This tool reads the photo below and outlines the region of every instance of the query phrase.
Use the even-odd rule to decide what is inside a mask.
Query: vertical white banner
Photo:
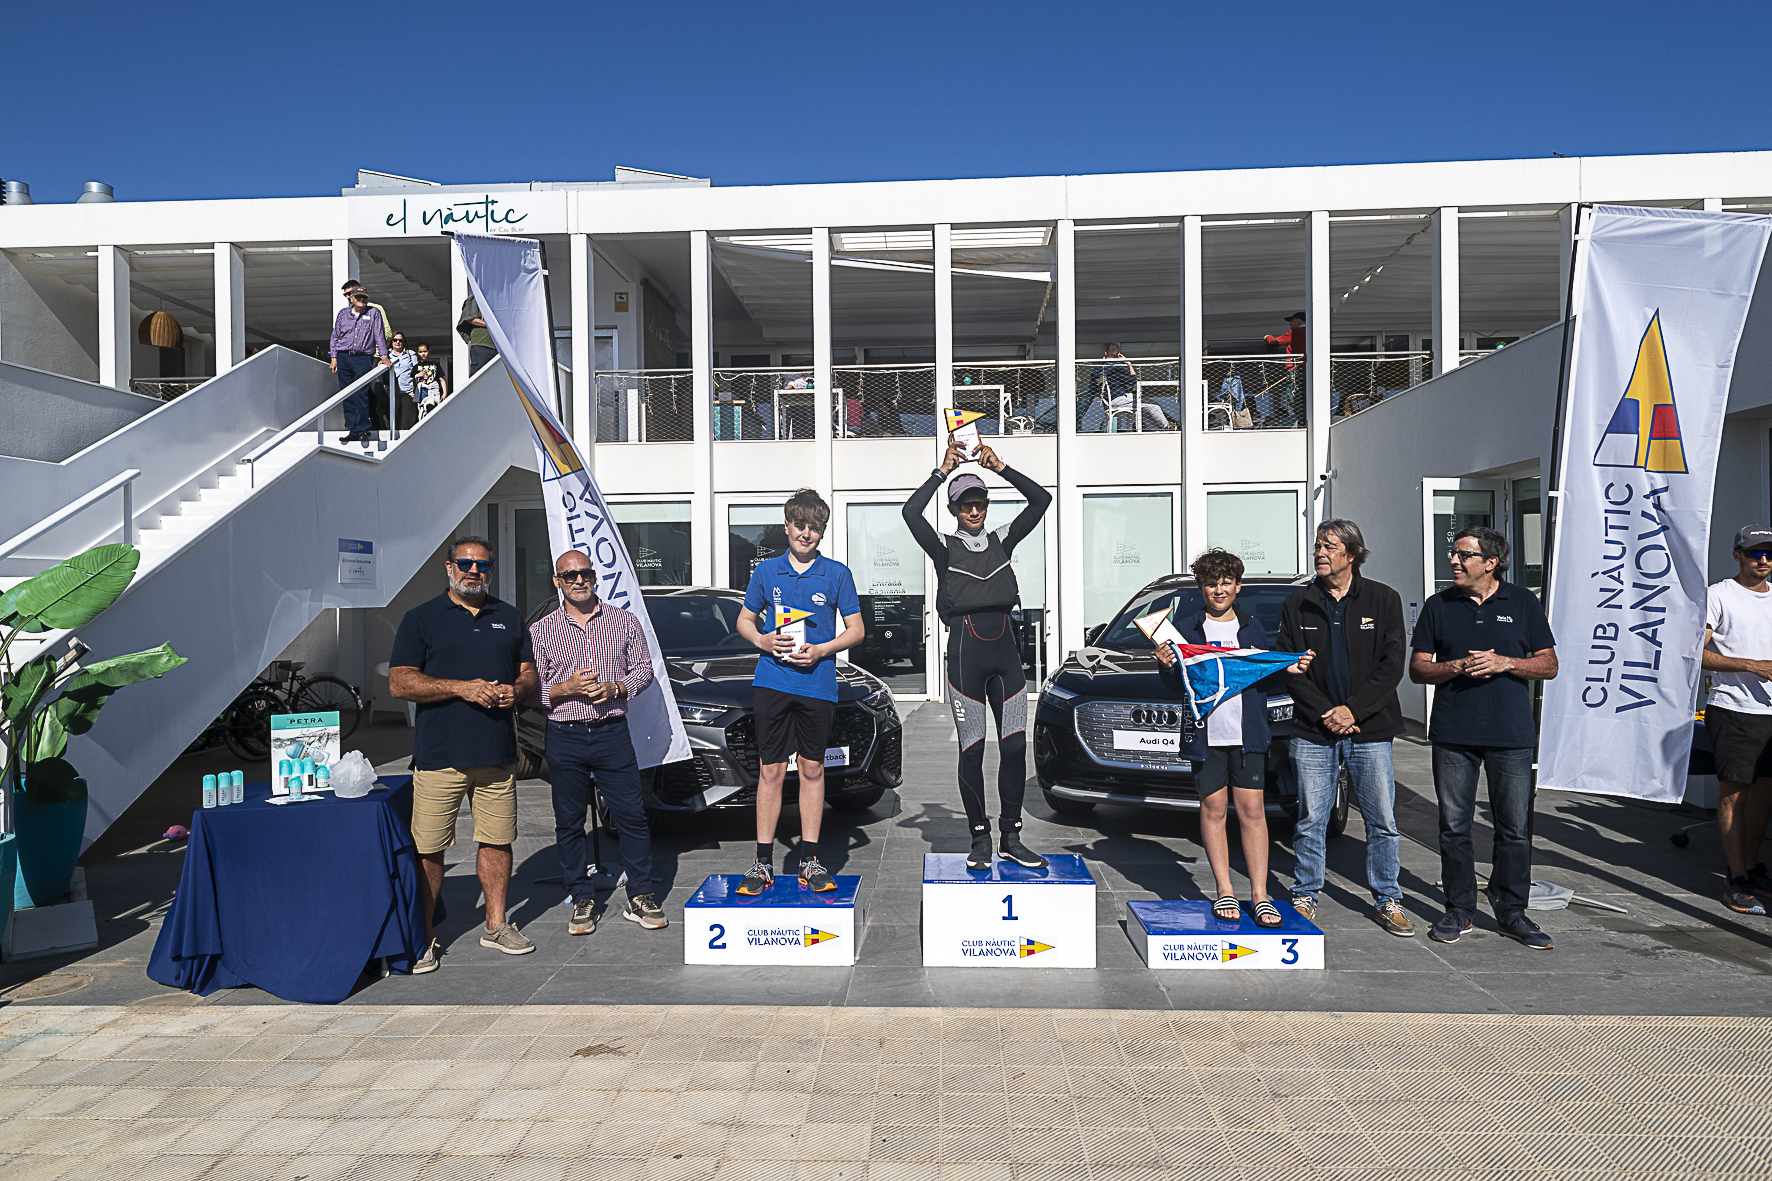
[[[1546,684],[1539,755],[1539,786],[1676,803],[1684,797],[1703,635],[1712,490],[1736,351],[1772,228],[1769,217],[1672,209],[1597,206],[1582,250],[1563,432],[1561,498],[1549,591],[1549,611],[1560,659],[1561,675]]]
[[[533,430],[548,516],[551,554],[556,557],[571,547],[585,553],[596,571],[600,598],[634,614],[644,631],[652,659],[655,684],[628,703],[628,726],[640,766],[649,767],[690,758],[688,741],[678,713],[667,668],[642,596],[633,563],[602,492],[555,414],[557,373],[544,270],[538,241],[500,236],[455,234],[453,243],[483,317]]]

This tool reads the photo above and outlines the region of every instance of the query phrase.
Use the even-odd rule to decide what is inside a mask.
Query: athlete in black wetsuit
[[[965,458],[961,447],[951,443],[943,462],[905,504],[902,517],[920,545],[934,562],[937,579],[936,611],[949,629],[947,656],[948,691],[960,747],[958,781],[970,829],[969,869],[988,870],[992,867],[990,829],[984,800],[983,761],[987,702],[999,732],[1000,855],[1030,869],[1044,867],[1047,860],[1025,848],[1019,837],[1026,772],[1026,680],[1010,614],[1020,598],[1010,559],[1016,545],[1035,528],[1051,503],[1051,496],[1033,480],[1004,464],[988,446],[980,446],[977,462],[1002,476],[1026,497],[1027,506],[1009,525],[987,533],[984,529],[990,495],[982,477],[967,472],[949,483],[947,504],[959,527],[953,535],[939,536],[922,515],[936,490]]]

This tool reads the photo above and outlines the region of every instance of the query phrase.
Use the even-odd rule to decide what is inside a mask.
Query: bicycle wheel
[[[354,689],[344,680],[330,675],[320,675],[306,680],[296,692],[293,699],[295,713],[334,712],[339,713],[340,735],[341,741],[350,737],[359,724],[362,707],[361,700]]]
[[[270,691],[258,690],[244,693],[232,703],[224,713],[220,723],[223,742],[235,756],[250,762],[268,760],[271,752],[271,715],[285,712],[281,700]]]

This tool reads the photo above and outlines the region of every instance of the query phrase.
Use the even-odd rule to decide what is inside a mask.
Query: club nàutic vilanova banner
[[[1704,624],[1712,492],[1734,360],[1772,226],[1767,216],[1597,205],[1580,253],[1561,451],[1562,476],[1548,603],[1560,664],[1559,676],[1545,684],[1537,782],[1543,787],[1678,803],[1685,791]]]
[[[587,555],[596,573],[599,595],[604,600],[634,614],[643,629],[652,658],[654,685],[627,704],[628,727],[640,766],[649,767],[690,758],[690,750],[659,643],[644,603],[632,561],[603,493],[555,413],[557,371],[540,243],[530,239],[457,233],[452,238],[481,313],[533,432],[549,525],[551,555],[555,557],[574,547]]]

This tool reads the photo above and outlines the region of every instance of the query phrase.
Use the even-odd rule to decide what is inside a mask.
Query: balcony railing
[[[955,364],[953,371],[952,404],[958,409],[980,411],[987,416],[976,423],[982,435],[1015,435],[1056,434],[1058,422],[1057,367],[1054,361],[1028,360]]]
[[[1331,417],[1337,420],[1365,409],[1420,384],[1432,376],[1432,353],[1362,354],[1331,356]]]
[[[132,379],[129,384],[130,391],[135,394],[156,398],[164,402],[168,402],[213,379],[208,376],[143,379]]]
[[[598,442],[677,442],[693,440],[693,375],[691,369],[675,370],[634,370],[597,372],[594,382],[598,404]]]
[[[1180,422],[1180,358],[1099,358],[1076,363],[1077,429],[1081,434],[1164,431],[1175,430]]]

